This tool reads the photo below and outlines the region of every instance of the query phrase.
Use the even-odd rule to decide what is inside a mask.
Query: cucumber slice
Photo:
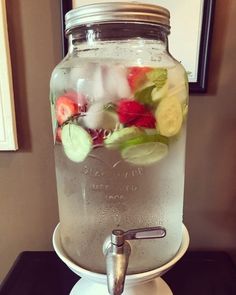
[[[72,161],[78,163],[84,161],[84,160],[88,155],[92,149],[92,139],[88,132],[86,131],[81,127],[75,124],[68,124],[64,126],[63,125],[61,136],[62,143],[66,156]]]
[[[159,161],[167,155],[168,151],[168,145],[164,143],[160,142],[145,142],[147,143],[143,143],[135,145],[131,145],[125,148],[121,151],[121,155],[122,157],[125,161],[135,165],[147,166],[155,163]]]
[[[145,143],[154,142],[158,142],[162,143],[166,145],[168,145],[169,139],[166,137],[156,133],[154,134],[143,134],[125,141],[122,143],[121,143],[120,147],[123,149],[127,147],[128,147]]]
[[[114,148],[119,148],[122,143],[127,140],[138,136],[144,133],[143,132],[143,131],[138,128],[134,126],[130,127],[128,127],[115,131],[109,136],[104,140],[104,142],[107,148],[116,149]]]
[[[168,137],[171,137],[179,133],[180,130],[183,122],[183,113],[181,104],[176,96],[169,96],[164,98],[160,101],[155,114],[157,122],[158,122],[158,128],[161,134]]]
[[[145,128],[143,129],[147,135],[156,135],[157,133],[157,129],[155,128]]]

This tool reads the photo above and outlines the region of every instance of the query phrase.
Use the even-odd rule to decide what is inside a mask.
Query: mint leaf
[[[156,87],[155,85],[151,85],[151,86],[145,88],[141,90],[136,92],[135,95],[136,100],[137,100],[142,103],[144,104],[153,105],[152,97],[151,93],[152,95],[152,90]]]
[[[157,68],[152,71],[147,73],[146,75],[148,79],[156,85],[157,89],[158,90],[162,88],[165,84],[167,80],[168,75],[167,70],[168,69],[162,68]]]

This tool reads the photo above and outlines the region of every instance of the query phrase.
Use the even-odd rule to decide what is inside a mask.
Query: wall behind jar
[[[236,38],[235,31],[236,21],[235,17],[236,9],[236,1],[232,0],[227,1],[219,0],[216,3],[213,38],[210,59],[208,92],[204,95],[191,96],[188,131],[186,171],[185,206],[185,222],[189,228],[191,239],[191,247],[195,249],[209,249],[214,250],[221,249],[230,251],[236,262],[236,148],[236,81],[235,77],[236,67]]]
[[[15,102],[19,148],[18,152],[0,152],[0,280],[4,277],[18,254],[23,251],[32,250],[47,250],[52,249],[51,242],[52,233],[58,219],[57,200],[55,182],[52,133],[51,129],[49,97],[49,82],[51,71],[61,58],[60,17],[59,0],[19,0],[6,0],[14,86]]]
[[[48,100],[49,82],[51,71],[61,58],[60,19],[59,0],[23,0],[19,1],[7,0],[7,4],[14,84],[18,137],[20,148],[18,152],[0,152],[0,280],[3,278],[19,253],[28,250],[52,250],[51,241],[52,232],[58,220],[58,214],[55,179],[49,102]],[[208,94],[202,95],[191,95],[190,106],[187,147],[185,203],[184,220],[190,232],[192,249],[212,249],[229,250],[233,255],[236,250],[236,112],[236,90],[235,75],[236,61],[235,57],[236,45],[235,27],[236,1],[232,0],[227,1],[218,0],[216,5],[214,33],[210,61]]]

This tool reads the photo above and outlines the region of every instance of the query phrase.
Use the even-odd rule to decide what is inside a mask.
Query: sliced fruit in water
[[[188,77],[186,72],[182,66],[181,64],[180,64],[173,67],[168,70],[169,90],[168,96],[177,96],[181,104],[186,103],[186,102],[188,98]]]
[[[121,154],[122,158],[127,162],[131,163],[135,165],[140,165],[145,166],[150,165],[159,161],[167,155],[168,151],[168,145],[165,143],[157,141],[155,142],[146,142],[135,144],[134,145],[134,140],[132,145],[130,141],[129,143],[130,144],[126,147],[122,149]]]
[[[144,133],[143,132],[143,131],[138,128],[134,126],[130,127],[128,127],[115,131],[109,136],[104,140],[105,145],[109,148],[118,148],[123,142],[128,140],[129,139],[136,137]]]
[[[157,69],[153,69],[151,72],[147,73],[147,79],[153,83],[154,83],[155,87],[156,88],[152,89],[151,96],[151,98],[153,102],[157,102],[162,98],[167,95],[168,89],[168,73],[166,68],[155,68]]]
[[[157,133],[157,129],[155,128],[145,128],[143,129],[147,135],[156,135]]]
[[[79,108],[77,103],[72,99],[66,96],[62,96],[58,98],[56,102],[56,117],[59,124],[60,125],[61,125],[72,116],[78,113],[79,112]]]
[[[168,74],[167,69],[165,68],[156,68],[154,69],[148,73],[146,75],[148,79],[149,80],[153,82],[157,87],[159,89],[163,87],[167,80]]]
[[[64,151],[66,155],[71,161],[76,162],[81,162],[87,157],[90,152],[92,148],[92,139],[88,132],[81,127],[75,124],[68,124],[64,126],[63,126],[61,134],[62,146],[63,144]]]
[[[169,137],[173,136],[179,133],[180,130],[183,122],[183,113],[181,104],[176,96],[172,96],[170,97],[166,97],[161,100],[157,108],[155,115],[156,115],[156,119],[158,123],[158,129],[162,135]]]
[[[62,127],[58,126],[60,127],[57,127],[56,132],[56,143],[61,143],[61,137]]]
[[[187,119],[186,118],[188,114],[188,106],[186,103],[183,107],[183,119]]]
[[[162,86],[164,87],[159,88],[155,87],[152,91],[151,94],[151,98],[153,102],[158,102],[167,95],[168,89],[168,83],[166,83]]]
[[[145,106],[137,101],[136,101],[132,99],[123,99],[119,101],[117,107],[117,111],[119,118],[120,122],[123,124],[128,124],[132,125],[132,122],[138,118],[142,114],[146,112],[147,110]]]
[[[147,111],[147,112],[143,114],[135,121],[133,123],[134,126],[146,128],[155,128],[156,124],[156,120],[153,114],[149,111]]]
[[[153,104],[152,93],[154,89],[156,89],[155,85],[151,84],[153,85],[148,85],[147,87],[143,88],[140,90],[136,91],[134,97],[135,95],[135,100],[136,100],[146,105],[151,105]]]
[[[144,105],[137,101],[132,99],[123,99],[119,101],[117,108],[117,112],[119,117],[119,121],[127,126],[134,126],[148,128],[155,128],[156,124],[156,121],[154,116],[150,110]]]
[[[186,103],[188,98],[188,94],[186,86],[184,82],[175,87],[171,87],[173,88],[169,89],[168,96],[174,96],[178,97],[178,101],[179,100],[181,104]]]
[[[131,138],[125,141],[121,144],[121,148],[124,149],[124,148],[140,144],[151,142],[158,142],[162,143],[166,145],[168,145],[169,141],[170,140],[166,137],[156,133],[155,134],[153,133],[147,134],[149,133],[143,133],[133,138]],[[147,132],[147,129],[145,129],[145,132]]]
[[[144,84],[147,80],[146,72],[147,73],[149,72],[153,69],[149,67],[141,67],[135,66],[130,68],[129,69],[128,78],[128,82],[132,91],[134,91],[136,90]]]

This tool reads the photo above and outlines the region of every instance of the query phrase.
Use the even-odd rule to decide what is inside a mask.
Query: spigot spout
[[[133,240],[146,239],[161,238],[165,237],[166,233],[165,228],[161,227],[151,227],[149,228],[135,229],[124,232],[123,230],[112,230],[111,241],[105,252],[106,259],[107,280],[109,295],[120,295],[123,293],[125,281],[126,273],[129,261],[129,257],[131,252],[131,248],[127,240]]]
[[[131,250],[129,243],[125,241],[123,245],[119,246],[115,245],[111,243],[110,247],[107,249],[106,258],[107,278],[108,290],[109,294],[114,295],[120,295],[123,293],[126,274],[127,269]]]

